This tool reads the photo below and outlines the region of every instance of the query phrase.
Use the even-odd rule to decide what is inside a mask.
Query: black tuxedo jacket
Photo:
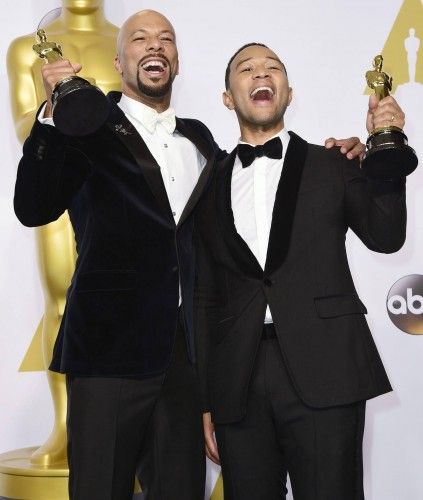
[[[194,210],[209,180],[217,148],[208,129],[200,121],[177,119],[177,130],[193,142],[208,161],[176,227],[158,165],[140,136],[116,104],[122,94],[114,92],[109,95],[111,110],[107,123],[96,133],[80,139],[66,137],[53,127],[36,122],[23,148],[23,157],[20,161],[15,191],[15,212],[22,223],[28,226],[40,226],[55,220],[67,209],[74,229],[78,255],[75,272],[67,296],[67,303],[54,351],[51,369],[70,374],[108,376],[141,376],[163,372],[169,363],[177,321],[180,277],[188,349],[191,361],[195,360],[193,332],[194,257],[193,244]]]
[[[231,206],[231,177],[236,151],[217,164],[213,180],[198,212],[199,246],[196,298],[196,326],[198,337],[200,370],[204,384],[205,409],[211,409],[215,423],[235,422],[245,415],[249,382],[261,336],[266,306],[269,304],[282,353],[290,376],[300,398],[309,406],[326,407],[367,399],[391,390],[388,380],[365,319],[366,309],[356,292],[348,265],[345,244],[346,231],[351,228],[370,250],[388,253],[397,251],[405,241],[406,223],[405,181],[369,181],[357,162],[346,159],[337,149],[327,150],[323,147],[308,144],[293,132],[291,136],[275,200],[266,264],[263,270],[245,242],[236,231]]]

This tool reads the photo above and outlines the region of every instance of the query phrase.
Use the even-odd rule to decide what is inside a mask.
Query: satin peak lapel
[[[201,173],[194,189],[190,196],[178,222],[179,227],[187,218],[198,202],[209,180],[213,167],[215,156],[213,149],[209,142],[193,127],[181,119],[177,118],[176,121],[176,130],[191,141],[205,158],[206,159],[206,163]]]
[[[218,215],[218,222],[226,244],[232,255],[233,259],[244,275],[257,279],[262,279],[263,275],[263,271],[259,263],[248,245],[236,230],[231,202],[231,188],[232,174],[234,163],[236,156],[236,149],[234,149],[227,158],[218,163],[216,175],[216,204]]]
[[[307,142],[293,132],[289,132],[291,137],[288,146],[280,180],[277,189],[273,211],[265,269],[265,274],[270,274],[280,267],[285,259],[288,252],[297,202],[299,189],[301,181],[303,169],[307,154]]]

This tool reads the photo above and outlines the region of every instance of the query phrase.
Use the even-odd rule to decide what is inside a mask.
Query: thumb
[[[369,98],[369,102],[367,114],[366,119],[366,128],[369,134],[373,133],[374,128],[373,119],[373,114],[376,109],[378,105],[378,99],[375,94],[371,94]]]
[[[372,112],[377,108],[379,100],[375,94],[371,94],[369,97],[369,111]]]
[[[78,63],[71,63],[72,67],[76,74],[77,73],[82,70],[82,65]]]

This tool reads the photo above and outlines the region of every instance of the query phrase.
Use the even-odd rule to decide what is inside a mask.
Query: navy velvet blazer
[[[19,164],[14,203],[16,215],[26,226],[40,226],[55,220],[68,209],[75,234],[78,255],[75,272],[67,296],[67,303],[55,346],[51,369],[62,373],[91,376],[143,376],[162,372],[169,364],[178,315],[179,279],[181,284],[188,351],[191,361],[195,361],[193,330],[194,253],[193,248],[194,210],[208,182],[218,148],[207,128],[199,120],[177,119],[177,130],[194,143],[207,162],[177,226],[175,225],[159,167],[140,136],[116,104],[121,94],[112,91],[109,95],[111,110],[107,123],[97,132],[84,138],[68,138],[53,127],[36,122],[23,148],[23,156]]]

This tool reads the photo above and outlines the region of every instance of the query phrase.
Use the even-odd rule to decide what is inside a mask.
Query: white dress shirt
[[[245,241],[263,269],[265,268],[269,238],[275,198],[290,137],[285,128],[274,137],[279,136],[282,142],[283,151],[281,159],[273,159],[265,157],[256,158],[250,166],[243,168],[237,155],[235,160],[232,174],[231,193],[231,198],[235,227],[238,233]],[[266,307],[265,323],[272,323],[272,318],[269,306]],[[239,143],[246,144],[240,140]]]
[[[206,160],[193,143],[176,130],[172,133],[167,132],[164,126],[159,121],[152,133],[145,124],[150,123],[152,118],[159,113],[152,108],[123,94],[121,100],[117,103],[127,118],[134,126],[146,144],[159,166],[174,219],[177,224],[185,206],[198,180],[200,174],[206,163]],[[39,114],[39,122],[54,126],[53,118],[41,118],[44,114],[45,107]],[[179,304],[181,302],[181,293]]]
[[[158,114],[154,109],[123,94],[118,104],[128,119],[134,126],[146,144],[159,166],[176,225],[177,224],[185,206],[198,180],[200,174],[206,163],[206,159],[201,154],[193,143],[176,130],[171,135],[167,132],[164,126],[158,121],[154,132],[150,132],[144,124],[150,120],[152,116]]]

